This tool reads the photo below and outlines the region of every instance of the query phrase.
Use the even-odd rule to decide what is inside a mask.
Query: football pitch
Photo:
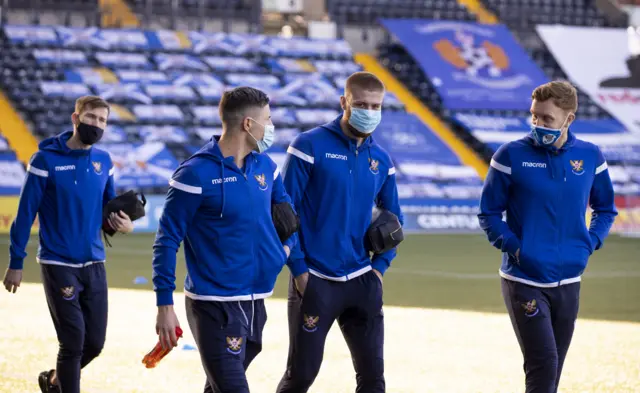
[[[388,392],[450,392],[473,393],[522,391],[523,379],[521,355],[502,302],[498,275],[500,254],[481,235],[410,235],[402,245],[398,257],[384,278],[386,327],[385,362]],[[110,310],[107,343],[102,355],[83,371],[83,392],[202,392],[204,377],[196,350],[182,346],[194,344],[187,326],[182,294],[175,294],[178,316],[186,334],[179,347],[155,369],[147,371],[141,363],[142,356],[155,344],[155,302],[150,280],[153,235],[116,236],[107,252],[107,267],[110,290]],[[560,392],[636,392],[640,391],[640,258],[640,240],[610,236],[603,249],[595,253],[583,278],[580,312],[573,343],[566,361]],[[39,267],[35,261],[37,237],[32,237],[25,263],[24,284],[14,296],[2,291],[0,296],[0,392],[39,392],[36,379],[38,372],[54,367],[57,345],[40,282]],[[285,297],[288,273],[285,267],[278,281],[274,297],[267,301],[269,317],[264,335],[265,347],[248,371],[252,393],[273,392],[284,370],[288,345]],[[352,364],[339,330],[335,324],[329,336],[322,369],[310,393],[354,392],[355,386]],[[177,286],[180,293],[185,271],[181,250],[178,254]],[[6,268],[8,251],[4,251],[1,261]],[[0,240],[8,250],[8,237],[2,236]]]

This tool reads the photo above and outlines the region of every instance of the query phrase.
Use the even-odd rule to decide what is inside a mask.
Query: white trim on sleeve
[[[34,167],[29,164],[27,168],[27,171],[35,175],[42,177],[48,177],[48,171],[47,171],[40,169]]]
[[[278,175],[280,175],[280,170],[278,166],[276,166],[276,168],[274,172],[273,177],[274,180],[277,179]]]
[[[194,194],[202,194],[202,187],[197,187],[184,184],[171,179],[169,182],[170,186],[183,191]]]
[[[115,167],[112,167],[109,171],[108,175],[110,176],[114,175],[115,171]]]
[[[289,146],[287,150],[287,153],[291,154],[297,157],[302,160],[307,162],[311,164],[314,164],[314,157],[310,156],[291,146]]]
[[[512,170],[511,168],[499,163],[493,159],[491,159],[490,165],[495,169],[506,174],[510,175],[512,174]]]
[[[597,175],[602,172],[606,170],[608,167],[606,160],[604,163],[596,168],[595,174]]]
[[[390,176],[396,174],[396,169],[395,167],[391,167],[388,172],[388,176]]]

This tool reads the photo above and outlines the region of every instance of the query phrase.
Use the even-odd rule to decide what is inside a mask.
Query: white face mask
[[[271,147],[275,139],[275,125],[264,125],[251,118],[249,119],[264,127],[264,134],[263,139],[259,141],[249,132],[248,132],[251,137],[256,141],[259,153],[262,153],[267,150]]]

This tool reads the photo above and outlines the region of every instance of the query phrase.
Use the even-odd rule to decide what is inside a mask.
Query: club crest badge
[[[69,286],[61,288],[61,292],[63,299],[68,300],[73,300],[75,297],[75,290],[74,286]]]
[[[259,174],[261,175],[254,175],[255,178],[259,185],[259,189],[265,191],[268,187],[268,183],[267,185],[266,179],[264,174]]]
[[[379,172],[379,161],[377,160],[370,159],[370,171],[375,175],[377,175]]]
[[[226,338],[227,346],[227,351],[233,355],[237,355],[241,353],[242,349],[243,338],[241,337],[231,337],[227,336]]]
[[[102,163],[98,161],[92,161],[92,165],[95,173],[99,175],[103,174],[102,173]]]
[[[303,329],[308,332],[314,332],[318,329],[317,324],[319,320],[319,316],[309,316],[305,314],[304,313],[303,320]]]
[[[572,172],[577,175],[581,175],[584,174],[584,164],[583,160],[570,160],[570,164],[572,169]]]
[[[532,317],[538,314],[539,310],[537,306],[537,303],[535,299],[532,300],[526,303],[522,304],[525,314],[525,316],[530,317]]]

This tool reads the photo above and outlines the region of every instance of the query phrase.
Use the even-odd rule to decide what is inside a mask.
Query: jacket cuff
[[[173,305],[174,304],[173,299],[173,292],[169,290],[161,290],[163,291],[158,291],[156,292],[156,296],[157,306]]]
[[[296,277],[306,272],[308,272],[308,268],[304,259],[298,259],[294,260],[290,260],[289,265],[290,270],[293,276]]]
[[[507,253],[515,257],[516,253],[521,247],[521,245],[519,239],[514,235],[510,236],[504,245],[502,251]]]
[[[590,236],[591,240],[592,250],[595,250],[593,251],[600,249],[601,245],[600,239],[599,238],[595,233],[591,232],[590,231]]]
[[[23,258],[16,258],[14,257],[10,259],[9,268],[9,269],[16,270],[23,270],[24,260]]]
[[[295,235],[293,235],[287,239],[284,243],[283,246],[288,246],[289,248],[291,252],[296,244],[296,239]]]
[[[372,268],[376,270],[382,275],[384,276],[384,275],[386,271],[389,267],[389,265],[386,260],[385,260],[381,258],[372,261]]]

